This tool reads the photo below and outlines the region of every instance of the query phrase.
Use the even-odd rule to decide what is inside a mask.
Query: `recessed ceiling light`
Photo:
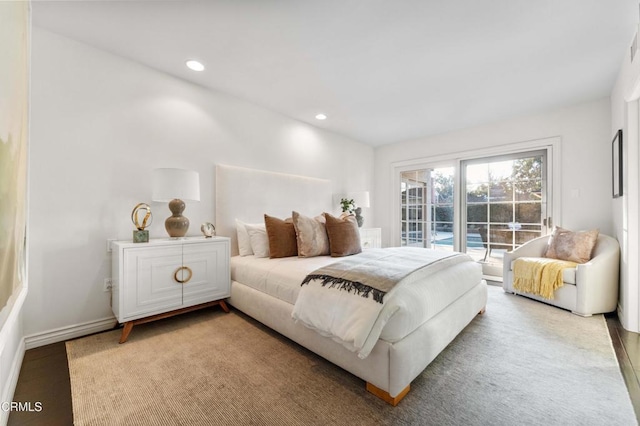
[[[196,60],[190,60],[186,61],[186,66],[192,70],[197,71],[202,71],[205,69],[204,65],[200,62]]]
[[[315,118],[319,120],[325,120],[327,117],[328,116],[322,113],[320,113],[316,115]]]

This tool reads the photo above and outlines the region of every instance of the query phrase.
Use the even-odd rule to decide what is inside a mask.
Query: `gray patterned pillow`
[[[551,237],[546,251],[544,257],[581,263],[586,263],[591,259],[591,255],[599,234],[599,230],[580,231],[574,232],[568,230],[560,227],[555,227]]]

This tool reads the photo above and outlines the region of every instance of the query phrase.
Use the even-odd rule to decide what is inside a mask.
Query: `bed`
[[[332,197],[334,190],[332,183],[327,180],[228,166],[218,165],[216,169],[216,227],[220,235],[229,236],[232,240],[231,278],[232,284],[230,302],[232,306],[365,381],[367,390],[394,406],[410,391],[410,384],[426,367],[478,314],[484,311],[487,298],[486,284],[481,278],[479,267],[475,262],[459,262],[452,266],[434,273],[435,286],[424,305],[409,306],[419,297],[406,297],[398,303],[405,309],[394,312],[379,331],[379,336],[364,354],[293,320],[292,316],[303,278],[317,269],[334,263],[338,259],[327,256],[305,258],[291,257],[272,259],[253,256],[239,256],[236,232],[236,219],[259,224],[265,213],[285,217],[290,216],[292,209],[304,210],[305,214],[316,215],[320,212],[334,212]],[[394,301],[395,296],[385,301],[384,309]],[[369,249],[363,256],[375,254]]]

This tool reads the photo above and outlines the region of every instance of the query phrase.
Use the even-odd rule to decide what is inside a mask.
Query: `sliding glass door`
[[[502,261],[504,253],[513,249],[536,237],[547,234],[552,226],[551,217],[551,189],[552,175],[551,158],[556,140],[540,140],[539,144],[501,155],[476,155],[472,158],[455,158],[443,160],[446,167],[424,163],[413,166],[401,166],[396,169],[400,208],[394,221],[400,227],[394,227],[395,243],[404,246],[420,247],[465,252],[482,264],[484,273],[489,278],[502,276]]]
[[[503,254],[547,232],[547,226],[551,226],[548,210],[547,183],[547,168],[546,151],[538,151],[461,161],[461,166],[464,197],[462,227],[464,234],[462,250],[485,264],[485,274],[501,276]]]

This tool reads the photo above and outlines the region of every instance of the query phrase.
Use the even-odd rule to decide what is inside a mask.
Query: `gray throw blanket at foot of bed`
[[[427,267],[436,269],[436,264],[440,263],[443,267],[448,264],[445,259],[458,255],[458,253],[421,249],[404,248],[400,250],[386,249],[374,249],[368,250],[358,255],[345,258],[337,262],[315,270],[304,279],[301,285],[307,284],[313,280],[319,280],[323,286],[355,293],[363,297],[368,298],[370,294],[375,302],[382,303],[385,295],[399,282],[407,276],[419,269]]]

